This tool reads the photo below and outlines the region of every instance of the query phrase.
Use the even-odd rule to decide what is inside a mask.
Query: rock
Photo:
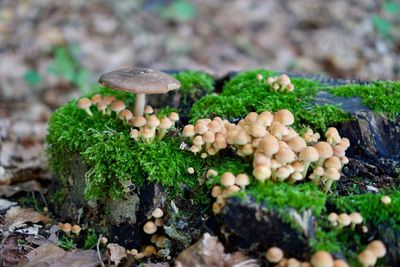
[[[212,236],[206,232],[201,239],[193,245],[187,249],[180,253],[176,260],[176,266],[179,267],[201,266],[218,267],[224,267],[224,249],[223,245],[219,242],[217,237]]]
[[[277,246],[288,254],[284,256],[302,258],[310,252],[310,249],[307,242],[308,237],[313,236],[312,227],[307,227],[307,234],[301,228],[294,228],[290,223],[286,222],[278,215],[276,211],[267,209],[264,205],[255,203],[252,199],[245,200],[238,198],[228,198],[226,205],[222,211],[221,220],[222,228],[225,233],[227,246],[233,246],[237,248],[248,249],[255,249],[255,251],[260,248],[265,250],[270,247]],[[311,216],[306,224],[312,225],[313,220]]]
[[[236,266],[251,267],[255,267],[260,266],[256,260],[248,258],[244,253],[240,252],[236,252],[232,254],[224,254],[224,247],[218,240],[217,236],[211,236],[209,233],[205,233],[202,238],[193,245],[180,253],[177,258],[175,262],[175,267],[190,267],[194,266],[201,267],[232,267]]]
[[[339,125],[340,134],[350,139],[351,145],[346,154],[351,157],[364,159],[376,163],[382,162],[382,159],[399,163],[400,157],[400,118],[393,120],[389,119],[385,114],[375,113],[371,111],[354,111],[354,120]]]
[[[399,266],[400,260],[400,232],[398,228],[395,223],[391,222],[384,222],[378,224],[376,229],[377,234],[374,240],[380,240],[386,245],[387,251],[385,258],[389,266]]]

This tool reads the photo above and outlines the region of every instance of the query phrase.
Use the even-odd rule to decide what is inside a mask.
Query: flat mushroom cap
[[[125,91],[133,93],[144,94],[160,94],[169,92],[169,91],[178,89],[181,85],[180,82],[171,76],[163,72],[155,70],[144,68],[136,68],[134,69],[123,69],[117,70],[103,74],[99,79],[99,83],[105,86],[115,90]]]

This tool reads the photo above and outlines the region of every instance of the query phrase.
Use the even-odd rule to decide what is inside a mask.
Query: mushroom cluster
[[[272,90],[275,91],[283,92],[285,91],[290,92],[294,91],[294,86],[291,82],[290,78],[286,74],[282,74],[282,75],[274,77],[269,77],[266,79],[266,83],[271,86]],[[265,78],[260,74],[258,74],[257,77],[258,80],[262,80]]]
[[[63,223],[59,222],[57,226],[59,230],[63,231],[65,234],[69,235],[71,233],[75,235],[79,235],[81,231],[81,227],[78,225],[72,225],[69,223]]]
[[[368,267],[375,266],[377,259],[381,258],[385,256],[387,251],[385,245],[379,240],[375,240],[368,244],[368,245],[366,249],[359,254],[358,259],[362,266],[364,267]]]
[[[290,259],[284,257],[284,252],[280,248],[276,247],[272,247],[267,250],[265,256],[269,263],[277,264],[275,266],[285,267],[289,266],[304,267],[347,267],[349,266],[347,262],[341,259],[334,259],[331,254],[325,251],[317,251],[311,258],[310,262],[305,261],[305,262],[300,261],[295,258],[288,258]]]
[[[219,214],[226,201],[226,198],[235,193],[241,190],[245,189],[246,186],[250,184],[250,180],[249,176],[243,173],[239,174],[235,176],[232,172],[225,172],[221,177],[220,182],[221,186],[215,185],[212,189],[211,195],[217,200],[212,204],[212,209],[215,214]]]
[[[340,228],[351,226],[351,229],[354,230],[356,226],[361,224],[363,222],[363,218],[360,213],[356,212],[354,212],[349,215],[345,213],[337,214],[333,212],[328,215],[328,220],[332,226]]]
[[[130,134],[131,138],[137,141],[141,141],[146,143],[150,143],[156,137],[161,140],[162,140],[168,131],[170,129],[175,126],[175,125],[179,119],[179,115],[175,112],[171,112],[168,117],[166,117],[159,119],[150,105],[146,105],[143,112],[144,116],[140,115],[136,116],[128,109],[127,109],[125,104],[122,100],[118,100],[113,96],[103,96],[99,94],[95,94],[91,99],[87,98],[81,98],[78,102],[78,107],[85,110],[91,117],[93,115],[90,109],[91,106],[96,106],[99,112],[102,112],[103,115],[112,115],[113,111],[117,119],[122,120],[124,124],[132,127]]]
[[[165,212],[160,208],[155,208],[149,216],[150,219],[143,225],[143,231],[147,234],[152,236],[150,240],[152,244],[143,247],[140,252],[136,249],[132,249],[127,252],[135,257],[135,259],[139,259],[150,256],[155,255],[161,256],[159,252],[169,244],[170,244],[170,240],[164,235],[160,234],[160,235],[156,234],[158,227],[162,227],[164,223],[163,217]]]
[[[194,125],[190,124],[186,125],[183,129],[183,135],[191,140],[192,145],[189,149],[192,153],[196,154],[200,154],[202,158],[206,158],[209,155],[215,155],[221,150],[227,148],[227,128],[230,124],[227,120],[223,120],[219,117],[215,117],[213,120],[209,119],[201,119],[197,121]]]
[[[170,129],[174,127],[176,123],[179,119],[179,115],[175,112],[171,112],[168,117],[160,119],[153,113],[153,109],[147,104],[144,110],[146,116],[136,116],[128,121],[128,125],[132,126],[130,134],[131,138],[137,141],[141,141],[147,143],[151,143],[156,137],[160,140],[162,140]]]
[[[192,145],[189,150],[196,154],[200,152],[202,157],[215,154],[219,151],[229,146],[234,149],[239,156],[251,159],[253,163],[253,175],[258,181],[263,182],[270,180],[277,182],[287,181],[293,183],[305,179],[311,166],[312,171],[309,177],[317,184],[325,184],[325,192],[329,191],[334,181],[340,180],[340,171],[345,163],[349,163],[345,153],[350,144],[348,138],[341,138],[336,128],[330,128],[325,132],[326,141],[319,141],[320,136],[309,128],[302,137],[291,126],[294,122],[293,114],[286,108],[273,113],[266,110],[260,114],[252,112],[236,124],[227,121],[217,117],[212,120],[208,119],[200,119],[193,125],[186,125],[183,131],[183,135],[191,139]]]

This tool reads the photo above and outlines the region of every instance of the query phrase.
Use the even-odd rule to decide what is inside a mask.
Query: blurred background
[[[35,137],[41,145],[46,132],[46,124],[52,110],[71,99],[88,91],[102,73],[120,68],[141,66],[167,70],[186,69],[203,70],[218,76],[232,70],[242,70],[259,67],[288,72],[321,74],[334,77],[371,80],[380,79],[400,79],[400,0],[338,0],[334,1],[312,0],[193,0],[120,0],[116,1],[96,0],[0,0],[0,139],[3,143],[0,165],[4,164],[6,140],[20,140]]]

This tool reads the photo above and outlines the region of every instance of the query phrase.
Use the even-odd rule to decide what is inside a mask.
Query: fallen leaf
[[[115,263],[116,266],[118,266],[122,259],[127,257],[127,253],[125,248],[115,243],[111,243],[107,245],[108,250],[109,248],[110,254],[110,260]]]
[[[15,206],[19,203],[8,201],[10,200],[4,199],[0,199],[0,211],[5,210],[13,206]]]
[[[19,246],[17,242],[18,237],[16,236],[12,236],[10,237],[5,239],[3,243],[2,249],[0,250],[1,252],[2,262],[0,263],[4,264],[1,266],[14,266],[19,263],[27,252],[24,248]]]
[[[68,252],[65,251],[59,247],[49,242],[47,242],[35,249],[26,254],[24,259],[20,261],[17,267],[34,266],[62,267],[94,267],[100,264],[96,250],[79,250]]]
[[[29,208],[22,208],[19,206],[15,207],[13,207],[8,210],[5,216],[3,228],[9,230],[7,231],[12,231],[22,226],[27,222],[37,223],[40,222],[47,223],[49,220],[49,218]]]
[[[35,245],[39,246],[47,242],[48,242],[46,238],[42,236],[38,235],[36,236],[30,235],[25,238],[26,241]]]

